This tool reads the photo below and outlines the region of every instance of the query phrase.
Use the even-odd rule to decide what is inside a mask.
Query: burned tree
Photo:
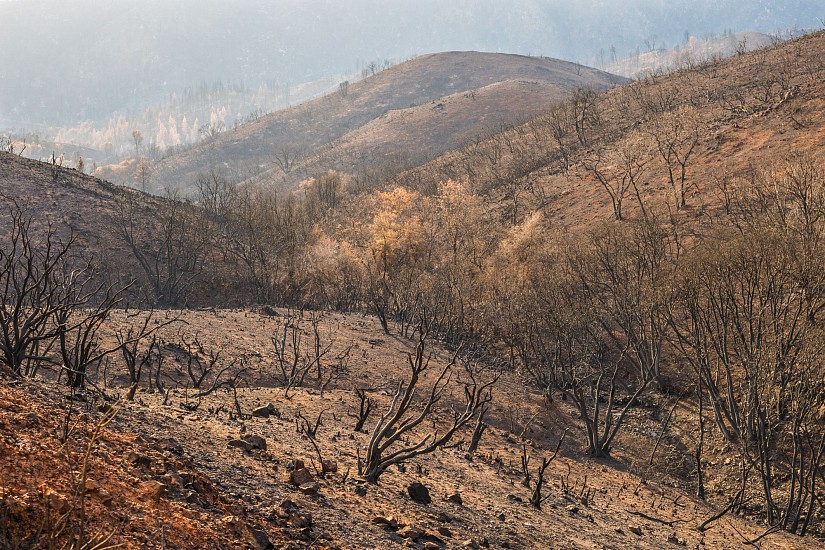
[[[448,443],[456,432],[473,419],[492,398],[491,389],[497,378],[493,377],[485,382],[479,382],[470,370],[470,381],[464,385],[463,410],[454,410],[453,418],[443,433],[439,434],[437,430],[427,434],[416,443],[404,444],[404,439],[413,435],[413,430],[426,420],[433,421],[433,409],[442,399],[452,380],[452,371],[456,361],[456,356],[447,364],[433,383],[428,395],[420,402],[416,403],[415,396],[421,376],[429,366],[431,355],[425,355],[425,346],[428,335],[426,328],[420,327],[418,343],[414,354],[409,354],[410,380],[400,382],[389,407],[376,424],[369,442],[366,455],[362,460],[359,454],[358,473],[371,483],[377,483],[380,476],[393,464],[400,464],[419,456],[431,453]]]
[[[46,358],[39,350],[41,345],[46,345],[58,335],[59,327],[53,323],[54,315],[66,305],[63,301],[62,289],[66,287],[67,279],[62,267],[69,261],[69,255],[74,243],[73,237],[61,241],[53,227],[46,227],[44,236],[40,239],[36,238],[32,220],[18,204],[10,201],[9,208],[9,232],[0,248],[0,322],[0,361],[16,375],[32,375],[37,362]]]

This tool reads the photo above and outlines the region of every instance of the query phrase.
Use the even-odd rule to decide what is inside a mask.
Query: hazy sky
[[[698,37],[727,30],[772,32],[790,27],[819,28],[825,18],[825,0],[694,0],[678,2],[659,0],[377,0],[0,0],[0,51],[9,52],[0,64],[0,125],[22,126],[96,119],[115,110],[138,109],[184,87],[217,80],[243,81],[250,86],[262,82],[294,83],[353,72],[370,61],[400,61],[420,53],[449,50],[480,50],[551,56],[593,64],[600,50],[608,51],[612,45],[621,58],[648,44],[674,46],[688,33]]]

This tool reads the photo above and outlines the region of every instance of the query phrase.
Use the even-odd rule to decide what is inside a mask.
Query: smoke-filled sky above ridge
[[[251,87],[261,82],[300,82],[352,73],[371,61],[400,61],[422,53],[452,50],[477,50],[551,56],[593,65],[600,52],[614,48],[620,58],[650,46],[671,47],[690,35],[700,37],[729,30],[773,33],[791,28],[818,29],[825,18],[824,0],[695,0],[678,2],[662,0],[375,0],[47,0],[0,0],[0,47],[6,54],[0,66],[0,127],[71,123],[105,116],[113,111],[139,108],[184,87],[204,81],[243,81]]]

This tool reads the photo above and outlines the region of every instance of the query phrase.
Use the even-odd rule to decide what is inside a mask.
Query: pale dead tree
[[[151,168],[147,159],[142,157],[136,162],[135,175],[135,187],[140,189],[144,193],[146,192],[151,179]]]
[[[598,147],[589,151],[582,160],[582,165],[593,177],[607,193],[610,199],[614,218],[618,220],[623,220],[623,206],[624,200],[632,186],[632,182],[627,173],[618,176],[615,163],[614,152],[606,148]]]
[[[140,152],[143,141],[143,133],[139,130],[132,130],[132,136],[135,148],[135,158],[140,158]]]
[[[579,87],[575,90],[573,95],[570,100],[570,106],[573,124],[576,135],[581,146],[585,147],[589,147],[591,141],[602,122],[600,107],[598,103],[598,93],[591,89]]]
[[[433,382],[431,389],[421,402],[414,400],[421,376],[429,366],[431,355],[426,354],[425,347],[428,336],[426,328],[421,327],[419,331],[419,338],[415,353],[408,355],[410,378],[408,382],[400,381],[390,405],[374,427],[367,449],[366,456],[358,459],[358,473],[371,483],[377,483],[380,476],[393,464],[400,464],[422,455],[432,453],[449,442],[457,431],[473,419],[492,398],[492,387],[498,377],[493,377],[485,382],[478,381],[473,371],[467,371],[471,380],[464,385],[463,408],[453,411],[453,418],[441,434],[436,430],[419,439],[417,443],[405,443],[413,435],[415,429],[425,421],[433,419],[434,408],[442,399],[446,391],[452,384],[452,371],[456,361],[456,354]]]
[[[701,137],[702,125],[696,110],[690,107],[683,107],[674,111],[665,113],[651,121],[646,130],[651,139],[666,170],[667,178],[673,194],[674,205],[677,210],[685,207],[687,203],[687,194],[690,187],[688,176],[688,167]]]

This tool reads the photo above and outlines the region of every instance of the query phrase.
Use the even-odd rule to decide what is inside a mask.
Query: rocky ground
[[[448,447],[387,471],[376,484],[365,483],[357,474],[358,457],[363,455],[370,435],[354,430],[359,402],[352,388],[366,388],[376,405],[364,428],[369,432],[389,403],[397,381],[408,376],[407,354],[415,350],[413,340],[383,335],[377,322],[369,317],[326,315],[317,322],[321,341],[331,345],[322,360],[322,379],[319,384],[314,368],[303,386],[286,393],[278,379],[272,336],[283,326],[284,312],[220,311],[164,312],[179,321],[161,328],[169,356],[162,368],[162,393],[146,381],[131,402],[125,400],[116,360],[97,377],[110,402],[94,392],[72,396],[65,388],[47,380],[0,379],[0,532],[9,548],[56,547],[68,543],[80,524],[85,533],[125,548],[701,548],[739,548],[765,530],[760,524],[727,514],[702,533],[696,528],[719,509],[690,496],[688,483],[661,466],[672,459],[679,433],[669,431],[655,468],[645,464],[660,429],[660,405],[634,410],[634,428],[623,435],[613,460],[598,461],[585,457],[575,418],[563,402],[545,404],[539,395],[528,392],[513,373],[505,373],[496,384],[488,428],[476,453],[469,455],[466,447],[472,427],[462,428]],[[218,365],[231,366],[222,379],[237,381],[200,398],[186,383],[187,369],[169,342],[182,335],[198,342],[204,356],[221,349]],[[520,459],[526,450],[533,473],[541,457],[551,457],[560,437],[569,428],[558,455],[547,468],[541,510],[529,505],[531,490],[524,486]],[[447,424],[463,393],[458,371],[451,392],[437,406],[434,418],[410,439]],[[816,548],[817,540],[774,534],[761,541],[764,548]],[[435,349],[423,386],[427,389],[451,356],[445,349]],[[308,353],[314,347],[310,320],[306,317],[304,339]],[[709,487],[724,473],[709,467]],[[113,322],[128,322],[126,313]]]

